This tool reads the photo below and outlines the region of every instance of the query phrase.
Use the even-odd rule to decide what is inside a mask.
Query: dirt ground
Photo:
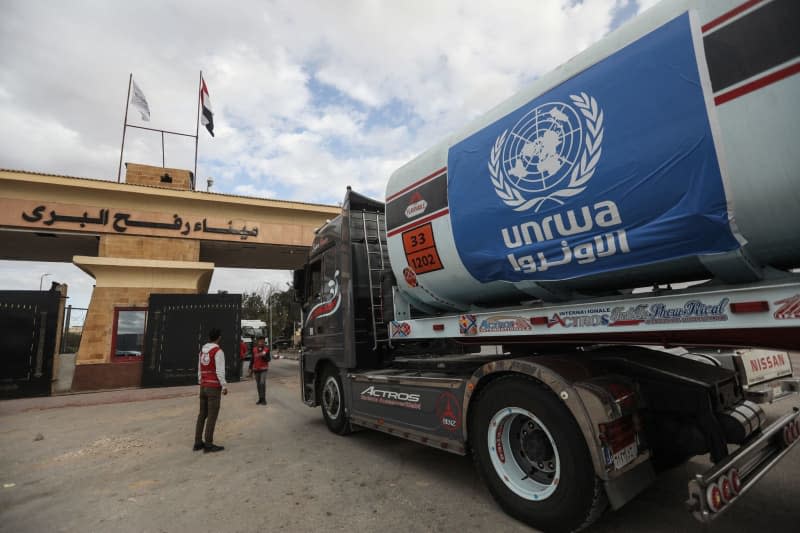
[[[500,511],[480,481],[468,459],[367,430],[342,438],[327,431],[318,409],[309,409],[300,401],[296,361],[274,360],[269,375],[267,407],[255,405],[256,393],[252,380],[232,385],[223,402],[215,440],[227,449],[218,454],[191,451],[197,406],[196,387],[122,391],[0,402],[0,531],[16,532],[73,531],[171,532],[328,531],[531,531]],[[622,510],[608,513],[591,530],[603,532],[654,531],[737,531],[794,530],[800,515],[800,451],[794,450],[780,465],[761,480],[746,497],[706,530],[684,510],[687,478],[708,466],[700,460],[669,472]],[[772,414],[800,405],[796,398],[767,409]]]

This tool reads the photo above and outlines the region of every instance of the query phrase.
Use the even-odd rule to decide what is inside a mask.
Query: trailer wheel
[[[479,394],[470,426],[469,436],[473,452],[473,458],[493,497],[507,513],[536,528],[545,531],[576,531],[589,525],[601,515],[607,504],[606,496],[600,481],[595,474],[587,446],[576,422],[569,411],[553,393],[534,380],[520,376],[504,376],[492,382]]]
[[[336,368],[332,365],[326,367],[322,375],[321,388],[321,406],[323,417],[329,430],[337,434],[344,435],[350,432],[348,423],[345,414],[345,406],[343,390],[341,379]]]

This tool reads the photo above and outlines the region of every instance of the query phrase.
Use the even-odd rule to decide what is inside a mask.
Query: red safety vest
[[[268,370],[269,363],[267,359],[267,355],[269,352],[269,348],[266,346],[262,346],[255,345],[253,347],[253,351],[252,370],[257,371]]]
[[[220,350],[219,346],[214,346],[206,355],[201,351],[199,355],[201,374],[201,386],[205,387],[222,388],[216,374],[215,354]]]

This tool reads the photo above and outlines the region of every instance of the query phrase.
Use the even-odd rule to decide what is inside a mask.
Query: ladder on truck
[[[388,261],[383,213],[362,211],[362,217],[368,274],[368,283],[373,350],[377,350],[379,343],[390,342],[387,325],[384,318],[383,294],[381,280],[385,267]],[[379,338],[379,331],[382,335]]]

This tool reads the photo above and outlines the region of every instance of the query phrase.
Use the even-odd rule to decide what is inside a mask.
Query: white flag
[[[133,88],[133,92],[130,103],[140,112],[142,121],[150,121],[150,112],[148,103],[142,91],[135,81],[132,81]]]

